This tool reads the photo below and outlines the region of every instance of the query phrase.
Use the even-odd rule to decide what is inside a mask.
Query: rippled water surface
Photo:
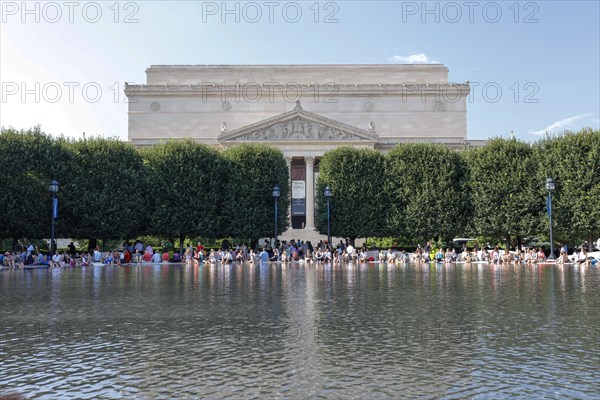
[[[387,266],[383,265],[307,266],[295,264],[284,266],[201,266],[169,265],[0,272],[0,393],[22,393],[29,398],[359,398],[492,398],[507,397],[594,398],[600,393],[599,301],[600,273],[598,267],[444,266]]]

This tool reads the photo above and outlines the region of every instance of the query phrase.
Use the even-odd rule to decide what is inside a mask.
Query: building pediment
[[[370,130],[365,130],[304,110],[298,100],[293,110],[235,130],[228,131],[225,124],[221,128],[221,133],[218,138],[221,143],[244,142],[348,142],[376,143],[378,139],[373,122],[370,126]]]

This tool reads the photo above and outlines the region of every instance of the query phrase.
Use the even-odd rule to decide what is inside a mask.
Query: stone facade
[[[290,65],[206,66],[152,66],[146,70],[147,84],[126,86],[125,92],[129,99],[129,140],[136,145],[149,145],[167,138],[192,138],[201,142],[214,145],[222,144],[219,138],[222,125],[229,131],[234,131],[288,112],[294,108],[296,101],[300,101],[304,110],[358,129],[376,131],[378,138],[376,147],[384,150],[402,141],[427,141],[458,145],[467,144],[466,103],[469,92],[469,84],[448,83],[448,68],[437,65]]]
[[[448,68],[438,65],[246,65],[152,66],[146,70],[147,83],[142,85],[126,84],[125,91],[129,101],[129,141],[138,146],[152,145],[169,138],[190,138],[199,142],[222,148],[245,142],[265,143],[279,147],[288,161],[291,179],[300,182],[305,189],[304,198],[289,208],[293,227],[312,231],[314,227],[314,191],[320,157],[326,152],[340,146],[366,147],[385,152],[400,142],[435,142],[457,147],[472,145],[467,139],[466,105],[470,84],[448,82]]]

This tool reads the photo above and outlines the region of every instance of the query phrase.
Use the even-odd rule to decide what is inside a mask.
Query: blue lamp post
[[[547,260],[555,260],[556,258],[554,254],[553,243],[553,231],[552,208],[552,193],[555,188],[555,183],[553,179],[549,177],[547,180],[545,185],[548,192],[547,207],[547,211],[549,216],[550,224],[550,254]]]
[[[275,240],[274,247],[277,247],[278,233],[278,200],[281,194],[280,189],[277,184],[275,185],[272,192],[275,204]]]
[[[333,193],[332,189],[328,186],[327,185],[324,192],[327,203],[327,230],[328,242],[328,246],[331,246],[330,222],[330,200],[333,194]]]
[[[55,238],[54,240],[55,232],[55,220],[58,216],[58,198],[55,196],[58,192],[60,187],[59,182],[54,179],[50,182],[49,190],[52,194],[52,218],[51,241],[51,255],[54,255],[56,251]]]

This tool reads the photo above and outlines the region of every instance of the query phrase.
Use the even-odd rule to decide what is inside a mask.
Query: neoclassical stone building
[[[314,229],[314,191],[320,157],[326,152],[339,146],[367,147],[386,152],[400,142],[434,142],[456,147],[468,146],[466,109],[469,83],[452,83],[448,81],[448,69],[441,64],[417,65],[392,65],[236,65],[152,66],[146,70],[147,84],[126,84],[125,91],[129,101],[128,133],[130,142],[139,146],[151,145],[170,138],[191,138],[199,142],[223,148],[246,142],[270,144],[281,149],[289,162],[292,190],[291,220],[294,229]]]

